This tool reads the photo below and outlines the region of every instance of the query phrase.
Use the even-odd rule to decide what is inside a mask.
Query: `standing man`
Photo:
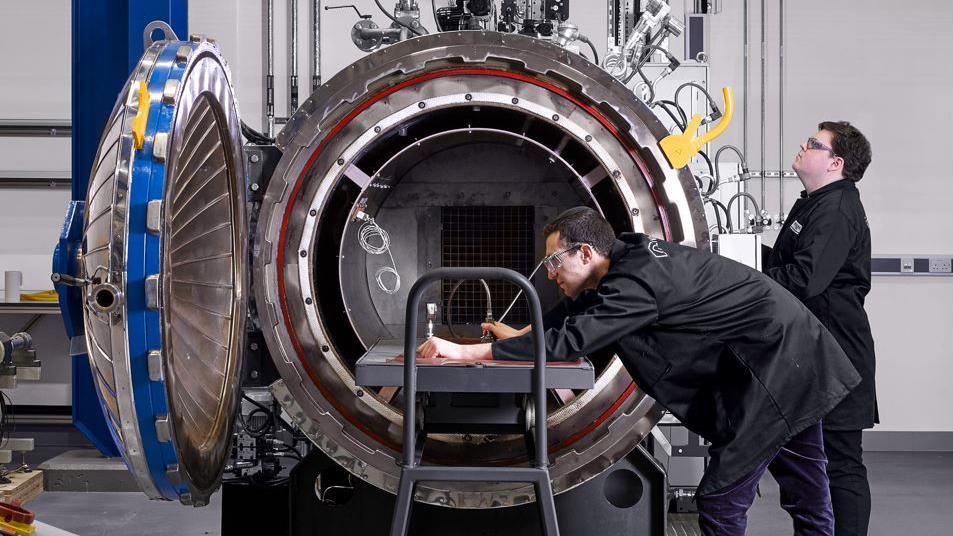
[[[831,335],[803,305],[770,278],[736,262],[706,252],[629,232],[616,239],[610,225],[592,208],[576,207],[556,217],[544,230],[547,254],[542,263],[566,297],[543,319],[548,360],[571,360],[606,351],[616,354],[642,390],[671,411],[686,427],[711,441],[710,461],[698,490],[699,525],[705,536],[742,536],[760,477],[769,470],[780,484],[783,508],[791,514],[797,536],[833,535],[833,520],[820,421],[861,379]],[[417,350],[424,358],[532,360],[533,334],[493,323],[483,326],[506,340],[463,346],[431,336]]]
[[[863,306],[871,285],[871,239],[865,212],[855,183],[861,180],[871,160],[870,143],[850,122],[820,122],[817,133],[803,144],[792,166],[805,188],[794,205],[765,264],[765,272],[802,301],[834,336],[862,378],[860,385],[823,420],[825,450],[829,461],[828,470],[837,536],[867,535],[871,506],[870,491],[862,455],[862,430],[873,427],[878,420],[875,386],[875,354],[868,319]]]

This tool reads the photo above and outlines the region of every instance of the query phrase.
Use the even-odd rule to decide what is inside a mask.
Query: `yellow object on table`
[[[43,291],[28,293],[20,293],[20,301],[25,302],[58,302],[58,295],[56,291],[52,290],[46,290],[48,291]]]

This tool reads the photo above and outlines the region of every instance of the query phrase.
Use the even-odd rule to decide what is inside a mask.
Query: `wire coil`
[[[387,254],[390,260],[391,266],[385,266],[378,269],[375,273],[375,280],[380,290],[390,295],[394,295],[399,291],[401,284],[401,278],[396,268],[396,263],[390,248],[390,236],[372,217],[364,215],[365,222],[360,228],[358,234],[359,245],[369,254],[378,255]],[[388,286],[384,281],[385,273],[394,276],[394,285]]]

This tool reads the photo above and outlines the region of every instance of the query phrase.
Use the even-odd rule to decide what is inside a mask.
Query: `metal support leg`
[[[548,536],[558,536],[559,532],[556,515],[554,499],[548,470],[543,469],[543,475],[534,485],[538,510],[544,534]]]
[[[416,483],[415,479],[402,470],[397,497],[393,514],[390,536],[404,536],[408,533],[411,510],[413,504],[414,494],[416,487]]]

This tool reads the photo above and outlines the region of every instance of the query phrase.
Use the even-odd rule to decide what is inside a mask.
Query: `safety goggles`
[[[555,272],[563,265],[564,257],[580,247],[583,244],[573,244],[573,245],[543,258],[542,263],[549,272]]]
[[[828,146],[824,144],[814,137],[809,137],[805,145],[806,149],[811,150],[824,150],[829,152],[833,158],[837,156],[832,147]]]

